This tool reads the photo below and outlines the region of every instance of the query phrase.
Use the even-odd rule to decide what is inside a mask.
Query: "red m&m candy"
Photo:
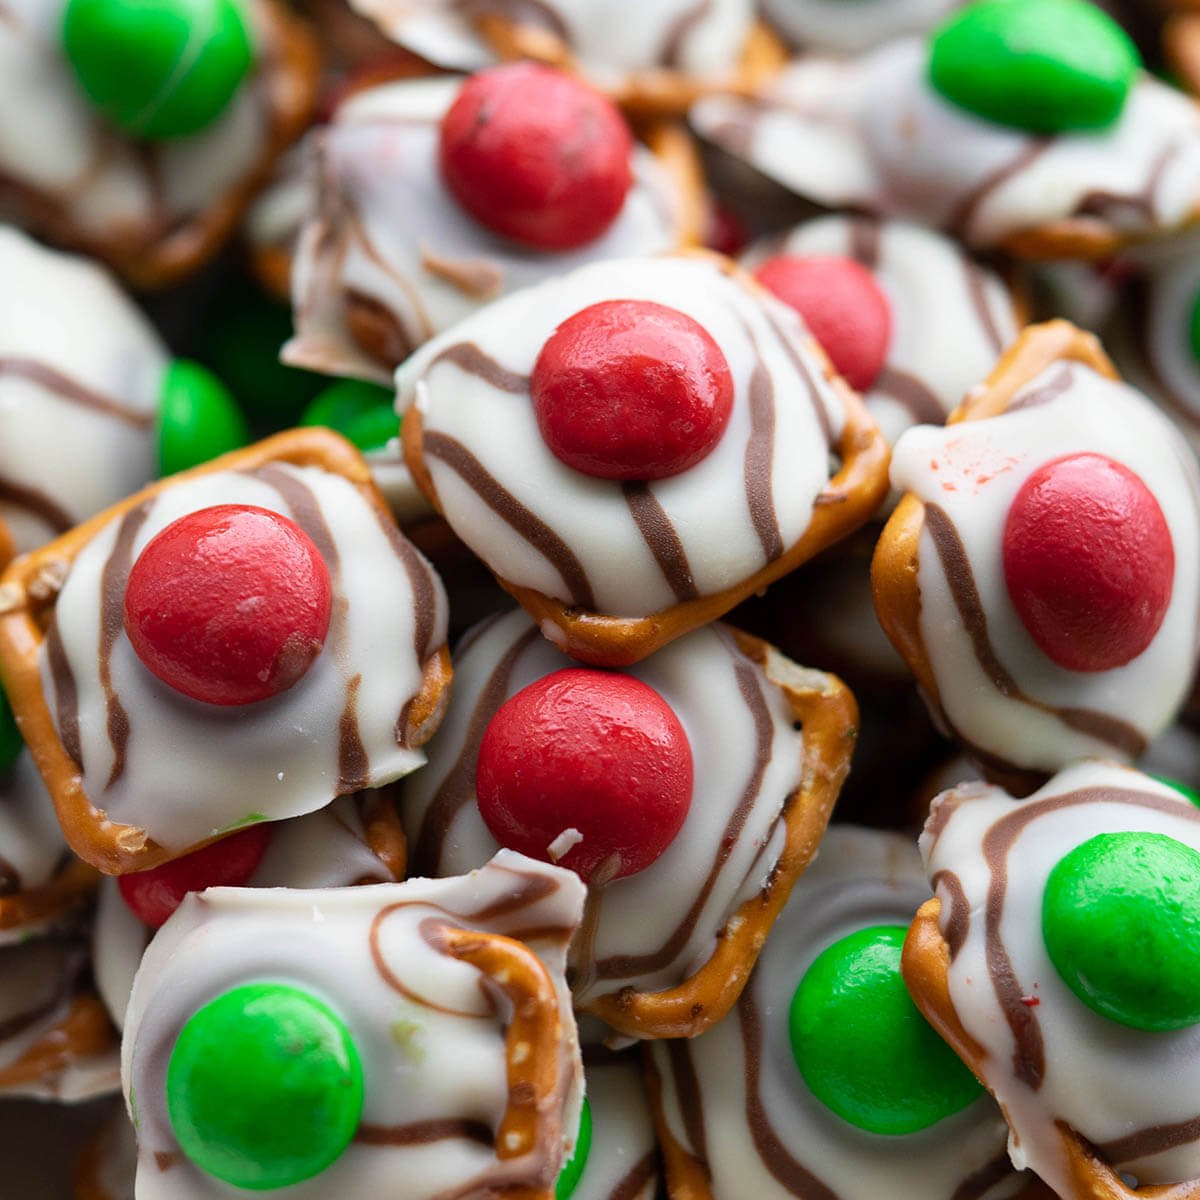
[[[151,869],[122,876],[118,880],[118,887],[127,905],[142,922],[157,929],[175,912],[187,893],[217,886],[242,886],[248,882],[260,865],[271,837],[270,825],[263,823],[247,828],[197,851]]]
[[[1104,671],[1125,665],[1144,651],[1157,633],[1171,600],[1175,559],[1171,534],[1159,504],[1144,482],[1124,465],[1100,454],[1082,453],[1050,461],[1032,473],[1019,490],[1007,517],[1003,540],[1003,564],[1008,593],[1024,625],[1040,649],[1059,666],[1079,672]]]
[[[194,699],[218,705],[238,705],[265,699],[290,688],[302,677],[321,650],[329,624],[332,592],[328,567],[310,537],[287,517],[257,506],[221,505],[196,511],[167,526],[147,544],[130,571],[125,600],[125,628],[136,653],[147,669],[169,686]]]
[[[556,457],[579,472],[608,479],[649,480],[675,475],[704,458],[718,442],[728,422],[733,402],[733,381],[725,356],[708,332],[692,318],[675,309],[649,301],[619,300],[597,303],[571,316],[556,329],[539,354],[531,378],[531,395],[541,435]]]
[[[630,166],[633,139],[619,111],[610,101],[581,82],[549,67],[519,62],[482,71],[469,79],[441,123],[439,159],[443,180],[460,204],[483,225],[509,238],[549,251],[582,246],[603,234],[619,214],[632,181]]]
[[[805,257],[782,255],[764,261],[754,273],[759,282],[801,315],[837,370],[855,390],[866,391],[873,385],[884,363],[891,339],[892,319],[889,302],[871,272],[856,261],[841,257]]]
[[[482,740],[477,767],[476,787],[480,811],[490,831],[503,845],[544,861],[554,858],[587,880],[603,865],[605,876],[626,876],[645,869],[665,851],[684,822],[692,800],[693,766],[690,744],[674,712],[657,692],[632,676],[587,669],[564,669],[538,680],[509,699],[495,714]],[[578,841],[568,835],[551,855],[550,848],[569,830],[577,831]]]

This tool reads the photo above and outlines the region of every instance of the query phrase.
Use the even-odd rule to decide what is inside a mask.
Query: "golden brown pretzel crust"
[[[16,560],[0,578],[0,673],[18,724],[51,795],[68,845],[84,860],[109,875],[147,869],[178,855],[167,851],[138,827],[110,822],[103,810],[95,807],[83,789],[81,773],[61,742],[42,688],[39,660],[46,624],[71,565],[84,546],[112,522],[178,482],[224,471],[251,471],[274,463],[317,467],[346,478],[388,524],[393,520],[362,456],[336,432],[316,427],[288,431],[152,484],[35,551]],[[432,735],[448,700],[448,686],[452,673],[448,650],[443,645],[424,662],[422,687],[408,711],[408,745],[420,746]],[[187,853],[209,843],[205,841],[178,853]]]
[[[80,860],[72,858],[51,880],[39,887],[26,889],[0,898],[0,931],[38,924],[82,906],[95,892],[99,877],[95,868]]]
[[[786,839],[779,859],[763,889],[740,905],[717,936],[716,946],[709,960],[681,985],[658,992],[643,992],[630,987],[585,1003],[582,1010],[598,1017],[620,1032],[636,1038],[691,1037],[701,1034],[728,1014],[743,990],[769,932],[797,880],[813,858],[849,768],[857,734],[858,704],[842,681],[829,674],[796,666],[759,638],[733,630],[739,649],[763,669],[771,683],[783,691],[793,716],[802,729],[803,759],[800,785],[785,801],[782,817],[786,828]]]
[[[1200,95],[1200,0],[1175,0],[1173,7],[1177,12],[1164,23],[1162,39],[1167,64],[1193,96]]]
[[[510,593],[540,626],[551,625],[559,634],[554,643],[575,660],[601,666],[629,666],[686,633],[718,619],[741,602],[791,571],[869,520],[887,494],[890,451],[882,434],[860,398],[836,372],[823,350],[811,336],[806,345],[844,405],[845,423],[836,451],[842,465],[814,501],[813,514],[803,535],[784,554],[739,583],[721,591],[684,602],[646,617],[620,617],[572,605],[497,576],[497,582]],[[415,482],[440,515],[444,512],[423,456],[423,420],[415,405],[404,414],[401,431],[405,460]],[[691,250],[686,255],[707,257],[720,264],[723,271],[757,292],[766,293],[753,277],[722,256],[703,250]]]
[[[506,1057],[509,1098],[505,1112],[496,1130],[495,1151],[501,1162],[532,1153],[541,1153],[547,1166],[544,1185],[519,1185],[496,1191],[508,1200],[553,1200],[557,1175],[562,1164],[562,1133],[559,1106],[556,1101],[560,1086],[558,1061],[563,1032],[557,994],[544,965],[527,945],[499,934],[447,925],[436,936],[447,954],[471,964],[490,978],[507,995],[514,1009],[506,1035]]]
[[[940,692],[920,632],[920,595],[918,585],[919,550],[926,506],[912,494],[905,494],[889,519],[877,543],[871,569],[873,595],[879,623],[912,672],[920,690],[935,713],[941,714]],[[1055,362],[1077,361],[1108,377],[1120,378],[1095,337],[1064,321],[1058,320],[1026,328],[1003,355],[986,381],[971,391],[947,420],[947,424],[998,416],[1006,412],[1016,393]],[[1027,792],[1032,776],[1025,772],[999,773],[993,764],[986,764],[991,779]]]
[[[697,77],[664,68],[632,73],[623,83],[608,91],[611,98],[635,118],[683,116],[694,102],[703,96],[717,92],[750,96],[783,68],[788,58],[787,46],[761,21],[755,23],[748,32],[736,67],[728,74],[710,77]],[[540,26],[519,24],[505,16],[491,14],[475,18],[476,29],[497,56],[505,60],[531,59],[577,73],[578,69],[566,45],[555,34]]]
[[[92,993],[81,993],[74,998],[65,1016],[47,1031],[17,1059],[0,1070],[0,1090],[31,1085],[67,1067],[75,1060],[117,1050],[119,1038],[102,1003]]]
[[[951,952],[939,928],[941,903],[935,897],[922,904],[908,932],[902,954],[901,969],[908,990],[923,1015],[975,1075],[987,1087],[982,1068],[988,1054],[964,1028],[951,1001],[948,977]],[[1200,1179],[1174,1184],[1130,1188],[1113,1167],[1101,1159],[1087,1141],[1063,1122],[1056,1122],[1072,1180],[1071,1200],[1196,1200],[1200,1195]],[[1054,1196],[1053,1192],[1040,1181],[1037,1189],[1020,1193],[1024,1197]]]

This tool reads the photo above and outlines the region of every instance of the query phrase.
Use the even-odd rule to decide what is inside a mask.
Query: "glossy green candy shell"
[[[795,992],[790,1009],[791,1044],[796,1063],[808,1087],[819,1100],[849,1124],[876,1134],[901,1135],[918,1132],[963,1109],[982,1093],[978,1082],[927,1022],[909,996],[900,972],[900,956],[907,930],[902,926],[874,926],[850,935],[828,947],[808,969]]]
[[[0,690],[0,772],[12,766],[24,748],[24,742],[16,722],[6,695]]]
[[[936,32],[931,41],[930,80],[939,93],[954,104],[992,122],[1040,133],[1103,129],[1117,121],[1140,68],[1138,49],[1115,21],[1086,0],[978,0],[952,17]]]
[[[303,426],[322,426],[330,428],[343,435],[363,452],[381,449],[398,435],[400,421],[394,409],[394,393],[390,390],[369,382],[347,379],[334,384],[321,393],[303,413],[299,423]]]
[[[240,0],[68,0],[62,27],[65,53],[82,88],[95,106],[117,126],[136,137],[155,140],[181,138],[200,132],[222,115],[252,68],[253,54],[246,20]]]
[[[182,1152],[201,1170],[234,1187],[257,1191],[288,1187],[311,1178],[330,1166],[352,1141],[362,1113],[364,1088],[360,1057],[344,1021],[320,999],[294,986],[263,983],[236,987],[204,1005],[183,1025],[167,1069],[167,1109]]]
[[[1051,871],[1043,896],[1042,925],[1046,951],[1063,981],[1087,1007],[1108,1019],[1139,1030],[1159,1032],[1200,1024],[1200,853],[1168,835],[1146,832],[1124,832],[1096,835],[1064,856]]]
[[[165,373],[160,393],[158,430],[159,474],[165,476],[196,466],[244,445],[251,439],[247,424],[231,394],[215,376],[200,364],[184,360],[176,360]]]
[[[572,1155],[560,1172],[555,1188],[555,1200],[568,1200],[574,1193],[585,1170],[590,1152],[592,1140],[593,1124],[590,1103],[584,1098],[576,1144]]]

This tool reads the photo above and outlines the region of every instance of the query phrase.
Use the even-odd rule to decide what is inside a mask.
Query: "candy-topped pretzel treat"
[[[180,279],[213,256],[230,236],[256,191],[269,180],[275,161],[303,131],[314,107],[318,80],[317,49],[308,27],[279,0],[146,0],[134,6],[107,0],[6,0],[0,28],[0,85],[4,98],[3,136],[0,140],[0,213],[53,241],[100,257],[138,286],[162,286]]]
[[[976,0],[955,13],[928,37],[903,36],[853,59],[799,58],[755,99],[713,96],[696,104],[691,117],[697,131],[787,188],[821,205],[912,219],[947,232],[975,249],[1000,249],[1024,258],[1103,258],[1131,243],[1171,235],[1200,220],[1200,110],[1191,98],[1143,71],[1136,46],[1115,20],[1086,0]]]
[[[1095,340],[1062,321],[1029,328],[944,428],[916,427],[902,437],[895,449],[891,479],[904,497],[881,535],[871,570],[880,623],[905,659],[936,719],[990,774],[1022,786],[1081,757],[1096,755],[1133,760],[1170,724],[1186,699],[1195,668],[1200,607],[1200,471],[1189,447],[1167,418],[1136,390],[1120,382]]]
[[[347,373],[387,383],[397,365],[425,341],[500,296],[601,259],[624,258],[682,248],[698,241],[704,205],[703,186],[688,135],[682,129],[660,130],[648,146],[639,143],[612,102],[578,79],[547,67],[522,62],[484,70],[474,75],[403,79],[352,93],[308,143],[313,186],[292,272],[296,335],[285,351],[289,362],[326,373]]]
[[[720,1021],[736,1000],[775,916],[814,853],[849,765],[859,716],[852,696],[835,677],[793,665],[764,643],[719,624],[691,632],[624,672],[580,668],[543,638],[519,609],[469,630],[456,665],[456,693],[426,769],[405,783],[404,808],[415,872],[442,875],[474,869],[501,845],[574,869],[590,886],[584,923],[571,949],[575,1006],[633,1038],[691,1036]]]
[[[362,458],[340,436],[315,428],[286,433],[152,486],[15,564],[4,578],[5,611],[0,618],[0,660],[16,715],[54,800],[67,840],[80,856],[113,874],[147,869],[256,822],[279,820],[318,810],[338,796],[391,782],[424,762],[420,748],[440,720],[449,678],[445,594],[431,567],[397,530]]]
[[[1064,1200],[1128,1200],[1200,1194],[1200,1144],[1196,1121],[1197,1035],[1200,1018],[1200,942],[1196,914],[1200,899],[1200,809],[1179,791],[1130,769],[1097,761],[1073,764],[1023,801],[982,783],[962,784],[935,799],[920,845],[936,898],[924,904],[906,940],[902,966],[910,991],[923,1012],[999,1102],[1011,1129],[1009,1148],[1014,1164],[1031,1168]]]
[[[844,385],[797,315],[721,258],[693,255],[595,264],[500,301],[424,346],[397,375],[406,457],[417,481],[457,533],[538,622],[544,634],[576,659],[603,665],[633,663],[686,631],[707,623],[866,521],[886,489],[887,446],[857,397]]]

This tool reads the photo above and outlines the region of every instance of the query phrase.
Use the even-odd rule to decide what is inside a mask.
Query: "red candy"
[[[1120,463],[1099,454],[1084,453],[1052,460],[1035,471],[1021,487],[1008,513],[1003,540],[1003,564],[1009,596],[1034,641],[1053,662],[1072,671],[1099,672],[1122,666],[1141,654],[1153,639],[1166,614],[1172,592],[1175,558],[1170,531],[1158,502],[1140,478]]]
[[[733,400],[733,381],[724,354],[704,328],[682,312],[650,301],[619,300],[594,304],[564,321],[543,347],[531,376],[531,394],[541,435],[555,456],[575,470],[605,479],[652,480],[677,474],[704,458],[718,442],[728,422]]]
[[[271,837],[270,826],[264,823],[251,826],[224,839],[180,858],[151,869],[122,876],[118,880],[119,889],[127,905],[142,922],[156,928],[165,923],[178,907],[187,893],[215,886],[242,886],[248,882],[260,865]]]
[[[741,219],[733,209],[718,201],[710,207],[704,242],[707,247],[717,252],[730,257],[737,257],[745,247],[748,240],[746,229]]]
[[[265,699],[288,689],[302,677],[321,650],[328,627],[331,607],[331,584],[328,568],[313,542],[294,522],[276,513],[255,506],[223,505],[196,511],[172,523],[150,541],[131,568],[125,598],[125,629],[141,662],[164,683],[191,698],[216,705],[239,705]]]
[[[632,135],[619,111],[610,101],[581,82],[549,67],[519,62],[481,71],[468,80],[442,121],[439,158],[443,180],[461,205],[485,226],[509,238],[541,249],[560,250],[582,246],[603,234],[620,212],[631,184]]]
[[[891,339],[892,323],[890,304],[871,272],[854,260],[840,257],[803,257],[784,255],[768,259],[753,272],[760,283],[801,315],[839,373],[858,391],[866,391],[873,385],[883,365]]]
[[[645,869],[665,851],[684,822],[692,799],[693,766],[689,742],[675,714],[656,691],[630,676],[588,669],[563,669],[539,680],[514,695],[499,709],[486,730],[479,753],[476,785],[480,812],[493,835],[505,846],[544,861],[553,861],[548,848],[565,830],[576,829],[583,839],[556,860],[588,880],[603,864],[605,876],[623,877]]]

